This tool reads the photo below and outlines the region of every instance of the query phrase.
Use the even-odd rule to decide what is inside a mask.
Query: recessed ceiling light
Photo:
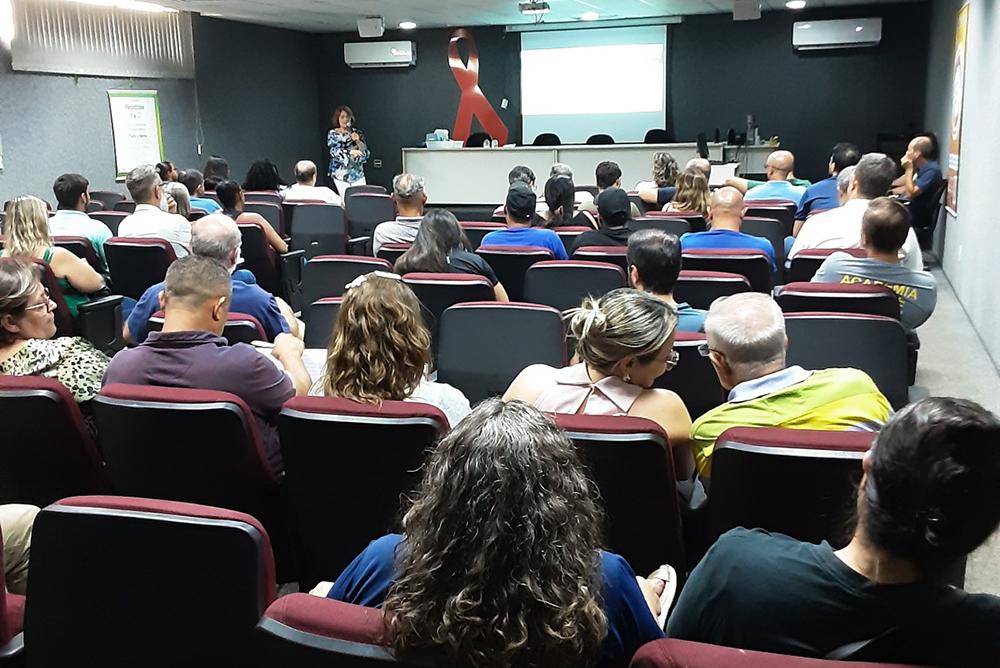
[[[856,26],[855,30],[856,32],[860,32],[864,30],[863,26]]]
[[[399,28],[403,30],[412,30],[416,28],[416,23],[412,21],[406,20],[408,21],[403,21],[399,23]]]
[[[794,10],[799,10],[805,8],[806,4],[806,0],[790,0],[785,3],[786,8]]]
[[[599,13],[594,11],[589,11],[583,13],[580,18],[584,21],[597,21],[600,17]]]

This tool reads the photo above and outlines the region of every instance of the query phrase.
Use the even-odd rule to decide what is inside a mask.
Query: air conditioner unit
[[[882,18],[865,18],[857,19],[810,21],[794,22],[792,36],[793,50],[804,51],[869,47],[876,46],[880,43],[882,34]]]
[[[411,41],[381,41],[383,42],[344,43],[344,53],[345,63],[352,68],[385,68],[414,66],[416,62],[416,44]]]

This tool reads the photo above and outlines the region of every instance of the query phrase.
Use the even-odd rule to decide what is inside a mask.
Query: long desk
[[[402,171],[424,176],[428,202],[455,204],[501,204],[505,196],[508,172],[516,165],[527,165],[536,175],[538,191],[542,190],[552,164],[559,162],[567,164],[573,169],[575,182],[582,185],[594,183],[594,170],[599,161],[612,160],[622,168],[622,186],[631,190],[638,182],[651,180],[652,154],[661,151],[669,151],[682,169],[689,159],[697,156],[697,143],[656,144],[570,145],[539,147],[433,149],[419,148],[402,148]],[[709,159],[723,160],[723,143],[708,143]]]

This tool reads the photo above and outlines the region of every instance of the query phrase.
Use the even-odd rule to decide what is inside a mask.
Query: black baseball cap
[[[510,188],[508,192],[505,204],[505,212],[512,218],[523,221],[529,221],[534,217],[536,208],[537,196],[531,188],[519,182],[515,182]]]
[[[602,191],[597,198],[597,205],[599,216],[607,225],[614,226],[624,225],[628,220],[630,212],[630,204],[627,193],[623,189],[615,187],[611,187]]]

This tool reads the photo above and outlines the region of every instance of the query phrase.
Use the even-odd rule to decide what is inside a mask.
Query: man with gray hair
[[[727,428],[738,426],[774,427],[841,431],[848,430],[877,430],[891,415],[891,407],[870,377],[862,371],[849,368],[836,368],[811,371],[798,366],[786,367],[787,340],[783,312],[769,295],[750,292],[717,299],[710,308],[705,323],[706,343],[699,348],[701,355],[709,357],[723,388],[728,391],[728,401],[702,415],[692,425],[692,445],[699,475],[703,478],[710,478],[712,457],[716,440]]]
[[[393,179],[393,199],[396,203],[397,215],[395,220],[383,222],[376,226],[373,236],[373,252],[377,253],[384,244],[391,243],[412,243],[416,238],[424,213],[424,206],[427,199],[424,189],[424,178],[403,172]]]
[[[136,206],[135,211],[121,221],[118,231],[119,237],[160,238],[170,242],[178,258],[188,255],[191,237],[191,223],[181,216],[168,212],[168,199],[164,193],[162,180],[153,165],[141,165],[130,172],[126,180],[126,186]]]
[[[246,270],[234,271],[240,260],[241,235],[237,226],[229,217],[222,214],[212,214],[201,219],[193,225],[192,254],[216,260],[231,276],[232,290],[231,311],[253,316],[261,323],[269,340],[274,340],[280,333],[290,333],[299,337],[299,325],[290,307],[283,301],[275,297],[258,286],[252,274]],[[148,331],[148,321],[160,308],[160,295],[164,289],[164,282],[148,287],[129,316],[124,328],[125,339],[138,343],[145,341]]]
[[[818,248],[837,249],[861,247],[862,220],[870,201],[888,194],[896,172],[895,163],[883,153],[868,153],[863,156],[855,167],[849,181],[845,203],[840,207],[814,215],[804,222],[788,252],[789,261],[804,249]],[[908,269],[919,271],[923,269],[923,262],[918,240],[911,228],[901,251],[901,260]]]

